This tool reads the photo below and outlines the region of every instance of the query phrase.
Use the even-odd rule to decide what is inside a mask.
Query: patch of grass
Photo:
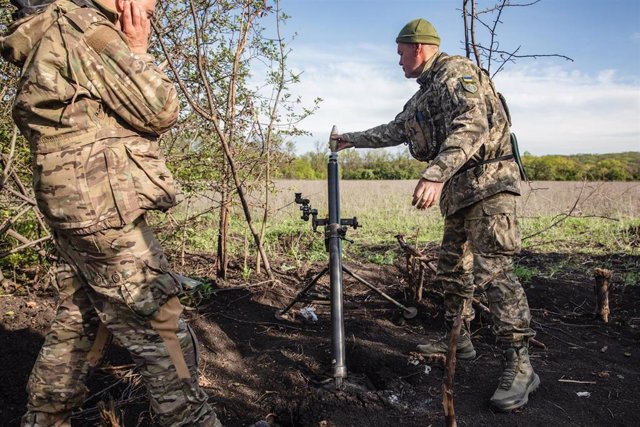
[[[528,284],[534,276],[539,274],[538,270],[534,268],[530,268],[522,265],[516,264],[514,267],[514,273],[519,279],[522,284]]]
[[[374,264],[385,265],[392,265],[398,259],[394,250],[388,250],[381,253],[372,253],[367,256],[366,260]]]
[[[621,273],[621,277],[623,285],[626,286],[640,286],[640,272],[636,271],[626,271]]]
[[[640,219],[631,218],[609,219],[594,217],[570,217],[556,224],[558,217],[544,216],[546,217],[529,218],[521,220],[521,227],[523,238],[523,247],[545,252],[566,252],[596,254],[617,253],[631,254],[638,253],[637,236],[631,231],[640,225]]]

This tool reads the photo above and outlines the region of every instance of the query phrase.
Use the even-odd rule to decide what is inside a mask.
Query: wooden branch
[[[491,48],[483,46],[482,44],[477,44],[478,49],[484,52],[491,52],[494,54],[498,54],[507,55],[511,56],[515,58],[533,58],[535,59],[545,57],[556,57],[564,59],[569,61],[574,62],[574,59],[565,55],[559,54],[530,54],[514,55],[520,48],[520,47],[513,52],[506,51],[500,50],[492,50]]]
[[[421,253],[414,248],[407,244],[404,238],[404,235],[400,234],[399,234],[395,236],[399,243],[402,249],[409,254],[415,257],[421,257],[422,255]]]
[[[51,239],[51,236],[47,236],[33,241],[28,242],[30,243],[26,243],[10,250],[0,253],[0,259],[12,254],[16,253],[26,248],[31,247],[49,240]]]
[[[20,178],[15,170],[11,170],[11,177],[14,183],[18,188],[22,195],[9,189],[9,191],[18,196],[29,203],[33,206],[33,211],[37,221],[40,225],[41,229],[46,230],[48,226],[46,226],[42,215],[38,209],[36,200],[30,197],[31,192],[27,190],[27,189],[21,181]]]
[[[453,385],[455,373],[457,345],[462,326],[462,316],[464,304],[462,305],[459,310],[454,321],[449,341],[445,364],[445,369],[443,377],[442,390],[443,407],[445,418],[445,423],[447,427],[457,427],[455,412],[453,394]]]
[[[595,268],[594,273],[595,283],[594,290],[596,298],[596,304],[595,315],[596,319],[601,319],[604,323],[608,323],[610,311],[609,302],[609,283],[613,276],[613,271],[600,268]]]
[[[266,152],[264,186],[264,203],[262,221],[260,232],[260,239],[264,240],[269,212],[270,202],[271,165],[271,159],[272,151],[271,146],[274,128],[277,115],[277,109],[283,92],[285,88],[285,67],[287,55],[284,51],[284,46],[283,39],[281,35],[281,19],[280,2],[277,0],[275,2],[276,32],[279,49],[278,64],[278,71],[275,95],[272,96],[271,103],[272,101],[269,117],[266,136],[264,140],[264,149]],[[256,272],[260,273],[260,262],[256,259]]]
[[[554,227],[565,220],[570,217],[576,208],[581,199],[584,190],[587,183],[587,181],[585,180],[578,196],[574,204],[571,208],[568,213],[561,215],[560,218],[544,229],[529,235],[522,238],[522,241],[526,240],[533,237],[543,233]]]
[[[395,236],[401,247],[405,252],[407,273],[413,286],[414,296],[417,302],[421,302],[422,300],[425,276],[425,270],[428,266],[434,273],[437,273],[437,267],[432,263],[436,260],[433,258],[428,258],[415,248],[407,244],[402,233]]]
[[[542,349],[543,350],[547,350],[547,346],[542,342],[533,338],[529,338],[528,341],[531,346]]]
[[[8,180],[9,174],[11,170],[11,166],[15,155],[15,146],[17,138],[18,130],[17,126],[14,125],[9,147],[10,147],[8,157],[6,161],[2,175],[2,179],[0,181],[0,188],[4,187],[4,183]]]
[[[212,113],[215,109],[215,105],[211,88],[209,81],[203,67],[204,60],[202,53],[201,43],[202,39],[198,22],[196,8],[193,0],[189,1],[194,26],[196,47],[196,59],[198,71],[201,76],[203,85],[205,86],[209,108]]]
[[[218,120],[218,118],[214,111],[208,112],[201,107],[194,99],[188,88],[186,86],[182,78],[180,77],[179,72],[172,59],[162,37],[160,37],[161,31],[155,22],[151,21],[154,31],[158,36],[158,40],[159,42],[168,64],[176,80],[188,103],[194,110],[197,113],[202,117],[208,120],[213,121]]]
[[[26,202],[33,206],[36,206],[36,201],[15,190],[11,188],[7,188],[6,191]]]
[[[508,0],[502,0],[502,3],[497,6],[497,16],[494,22],[493,26],[490,31],[491,36],[489,45],[489,49],[487,70],[489,73],[491,69],[491,65],[493,54],[492,54],[495,42],[496,32],[496,28],[500,20],[501,15]]]
[[[468,1],[470,0],[463,0],[463,11],[462,9],[463,17],[464,28],[465,40],[464,42],[465,46],[465,56],[470,59],[470,51],[469,32],[468,15],[469,15],[467,7],[468,5]]]
[[[471,0],[471,43],[473,48],[474,54],[476,60],[476,64],[478,67],[482,67],[479,53],[477,47],[475,31],[475,23],[477,18],[475,12],[476,0]]]
[[[25,209],[24,206],[28,204],[25,202],[16,209],[22,209],[16,214],[12,217],[6,219],[0,226],[0,235],[4,234],[17,220],[31,209],[31,205],[28,205]]]
[[[487,306],[482,303],[476,298],[475,297],[471,300],[473,304],[478,306],[482,311],[488,314],[492,312],[491,311]]]

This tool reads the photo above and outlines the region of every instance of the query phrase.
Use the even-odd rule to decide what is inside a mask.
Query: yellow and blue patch
[[[478,90],[478,86],[473,76],[462,76],[460,79],[463,89],[468,92],[473,94],[477,92]]]

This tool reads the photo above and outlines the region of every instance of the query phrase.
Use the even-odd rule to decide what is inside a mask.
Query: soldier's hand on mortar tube
[[[146,11],[140,3],[129,0],[116,0],[116,6],[120,15],[119,20],[122,31],[125,35],[130,48],[132,52],[142,54],[146,53],[149,45],[149,39],[151,31],[151,24]]]
[[[426,179],[420,179],[414,190],[412,204],[418,209],[423,210],[432,206],[433,206],[440,196],[444,183],[425,180]]]
[[[342,135],[338,134],[333,134],[330,136],[331,140],[335,140],[337,142],[336,147],[336,151],[340,151],[344,149],[353,147],[353,143],[344,139],[343,139]]]

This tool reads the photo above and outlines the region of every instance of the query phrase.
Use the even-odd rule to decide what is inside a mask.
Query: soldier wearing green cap
[[[447,332],[440,340],[418,346],[418,351],[428,355],[446,354],[449,332],[455,317],[461,309],[465,322],[457,347],[457,356],[461,359],[472,359],[477,355],[470,338],[469,323],[475,315],[471,306],[474,289],[487,292],[493,323],[493,331],[503,351],[505,364],[498,386],[490,401],[498,410],[509,411],[526,405],[530,393],[538,387],[540,380],[531,367],[528,351],[528,340],[536,334],[530,327],[530,311],[524,290],[513,272],[513,256],[520,251],[521,241],[516,215],[516,197],[520,195],[520,170],[515,160],[511,142],[510,119],[506,105],[496,90],[487,72],[476,66],[467,58],[447,55],[439,50],[440,38],[433,24],[423,19],[416,19],[403,26],[396,39],[399,61],[406,78],[416,78],[420,88],[392,121],[364,131],[333,135],[339,150],[350,147],[363,148],[377,148],[407,144],[414,158],[428,163],[414,190],[412,204],[421,210],[433,206],[438,199],[445,222],[436,278],[442,285],[445,293],[445,325]]]

